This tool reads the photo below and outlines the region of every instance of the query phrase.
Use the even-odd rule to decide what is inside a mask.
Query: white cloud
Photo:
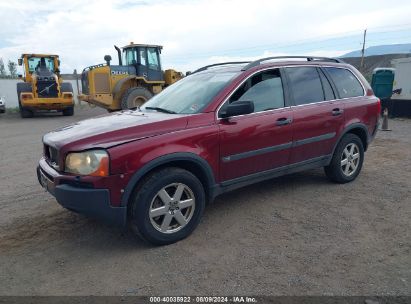
[[[116,53],[112,44],[124,45],[130,42],[160,44],[164,46],[163,55],[164,68],[174,67],[179,70],[191,70],[204,65],[224,60],[240,60],[257,58],[266,54],[297,54],[302,52],[313,55],[337,56],[353,49],[359,48],[361,29],[367,27],[384,29],[392,24],[407,24],[409,17],[407,12],[411,11],[411,3],[407,1],[386,1],[378,0],[356,1],[352,0],[342,1],[311,0],[307,1],[274,0],[241,0],[145,1],[72,0],[36,1],[25,0],[11,1],[0,0],[0,58],[16,60],[22,52],[44,52],[60,54],[63,72],[70,72],[76,67],[79,71],[86,66],[103,62],[104,54],[110,54],[116,63]],[[326,46],[322,41],[326,38],[334,37],[349,32],[357,34],[351,43],[341,42]]]

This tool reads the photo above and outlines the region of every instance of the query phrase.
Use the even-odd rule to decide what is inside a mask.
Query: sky
[[[362,47],[362,32],[367,28],[367,46],[384,44],[411,43],[411,0],[307,0],[303,1],[287,0],[151,0],[124,0],[41,0],[0,0],[0,56],[6,64],[9,59],[15,61],[23,53],[55,53],[60,55],[62,73],[71,73],[76,68],[79,72],[85,67],[104,62],[103,55],[110,54],[113,59],[112,65],[118,63],[113,45],[123,46],[131,42],[137,43],[158,44],[163,45],[162,60],[164,69],[171,68],[185,72],[212,63],[236,60],[247,60],[276,55],[300,55],[339,56]]]

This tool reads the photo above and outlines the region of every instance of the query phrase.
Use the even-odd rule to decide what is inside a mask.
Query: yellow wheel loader
[[[18,75],[24,81],[17,83],[17,94],[21,118],[32,117],[35,111],[44,110],[54,110],[61,111],[66,116],[72,116],[74,112],[74,102],[72,85],[68,82],[64,82],[60,75],[59,67],[60,63],[58,55],[40,54],[23,54],[18,60],[19,65],[24,67],[24,75]]]
[[[88,67],[84,69],[81,76],[82,92],[78,99],[102,107],[110,111],[125,109],[135,108],[140,106],[154,95],[160,92],[165,87],[177,81],[183,77],[183,74],[171,69],[163,71],[161,66],[160,57],[162,46],[157,45],[135,44],[131,42],[129,45],[123,47],[121,51],[120,47],[114,46],[118,54],[119,65],[110,65],[111,57],[110,55],[103,56],[106,63]]]

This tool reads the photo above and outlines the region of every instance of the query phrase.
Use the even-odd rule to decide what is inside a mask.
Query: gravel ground
[[[0,115],[0,276],[0,295],[256,295],[411,295],[411,120],[390,120],[391,132],[380,132],[367,153],[362,173],[355,182],[344,185],[330,184],[320,169],[308,171],[270,180],[221,196],[207,208],[199,226],[189,238],[169,246],[153,247],[145,244],[128,232],[113,228],[63,209],[37,183],[35,169],[42,152],[41,137],[44,133],[59,126],[105,112],[87,107],[76,112],[74,117],[58,117],[51,115],[22,120],[17,114]]]

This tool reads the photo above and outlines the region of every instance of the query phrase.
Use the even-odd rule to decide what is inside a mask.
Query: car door
[[[147,48],[145,47],[140,47],[138,48],[137,49],[137,53],[138,51],[137,58],[136,71],[138,76],[142,76],[148,79],[148,75],[147,58]]]
[[[251,100],[254,104],[254,113],[227,118],[218,118],[220,145],[220,180],[226,181],[285,166],[288,162],[292,143],[292,112],[284,93],[282,77],[279,69],[272,69],[254,74],[242,83],[222,106],[218,112],[219,116],[230,102]]]
[[[344,106],[340,101],[336,99],[334,90],[329,80],[322,70],[314,66],[298,66],[296,67],[287,67],[285,70],[293,102],[292,108],[294,120],[293,127],[293,147],[290,158],[290,164],[308,162],[318,160],[331,154],[336,141],[337,135],[344,121]]]
[[[159,51],[157,48],[153,47],[148,47],[147,50],[147,68],[148,78],[152,81],[160,81],[164,80],[164,78],[163,73],[161,69],[159,55]]]

